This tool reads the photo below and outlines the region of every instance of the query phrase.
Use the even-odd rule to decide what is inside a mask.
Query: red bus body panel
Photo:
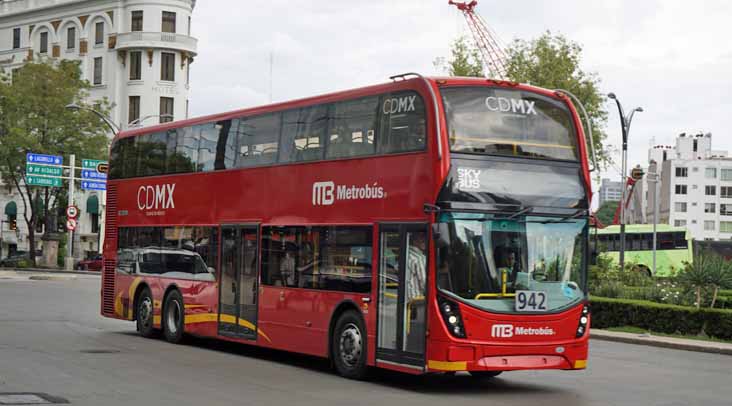
[[[535,92],[567,102],[576,128],[583,175],[589,200],[591,191],[584,136],[577,112],[563,95],[546,90],[513,83],[464,78],[407,80],[274,105],[231,112],[124,132],[118,139],[208,122],[406,89],[417,91],[425,101],[428,140],[426,151],[382,156],[287,164],[264,167],[108,181],[108,188],[115,190],[116,202],[108,202],[107,218],[117,223],[115,227],[150,226],[219,226],[224,224],[297,225],[373,225],[372,290],[364,294],[258,285],[258,333],[256,341],[238,340],[221,336],[217,333],[219,290],[217,282],[119,274],[114,271],[117,235],[107,235],[104,246],[102,315],[132,321],[135,295],[142,285],[148,286],[154,299],[154,326],[160,328],[162,301],[167,291],[176,287],[181,292],[185,305],[185,332],[193,334],[325,357],[329,356],[329,336],[335,309],[343,303],[352,303],[359,309],[366,323],[368,339],[368,364],[410,373],[457,370],[582,369],[587,356],[587,335],[577,340],[575,335],[582,305],[558,314],[534,316],[492,314],[460,303],[468,338],[458,340],[449,334],[437,308],[436,286],[427,282],[427,346],[424,370],[416,370],[376,360],[378,252],[378,224],[384,222],[434,222],[434,214],[425,213],[424,204],[434,204],[451,166],[441,97],[433,99],[427,85],[439,96],[439,86],[483,85],[508,87]],[[352,185],[379,185],[386,193],[385,199],[344,201],[332,206],[318,206],[311,204],[313,183],[323,181]],[[490,337],[492,325],[504,323],[533,327],[549,327],[559,332],[552,341],[530,338],[495,339]],[[146,187],[174,186],[174,207],[140,210]],[[114,311],[105,311],[105,290],[113,286]],[[428,260],[428,281],[434,281],[434,260]]]

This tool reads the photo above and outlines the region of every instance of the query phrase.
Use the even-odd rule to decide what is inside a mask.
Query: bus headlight
[[[582,314],[579,320],[579,324],[576,333],[576,338],[581,338],[586,332],[589,319],[590,310],[588,304],[584,304],[582,311]]]
[[[466,336],[460,312],[457,304],[442,297],[438,297],[438,302],[442,318],[451,334],[456,337],[461,338],[465,338]]]

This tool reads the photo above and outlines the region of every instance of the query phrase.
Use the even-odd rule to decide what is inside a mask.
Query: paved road
[[[199,340],[183,346],[173,346],[161,340],[148,340],[136,336],[133,324],[99,317],[99,278],[79,276],[72,281],[35,281],[0,278],[0,392],[40,392],[67,399],[74,405],[287,405],[502,405],[562,406],[583,405],[731,405],[732,401],[732,357],[596,341],[592,342],[589,368],[582,372],[522,372],[508,373],[488,383],[477,383],[467,376],[439,376],[415,377],[383,372],[370,382],[349,381],[333,375],[326,362],[318,359],[245,346]]]

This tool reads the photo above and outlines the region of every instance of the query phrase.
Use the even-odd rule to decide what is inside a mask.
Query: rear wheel
[[[501,374],[504,371],[469,371],[469,374],[474,378],[480,380],[485,380],[493,378]]]
[[[336,323],[332,338],[332,352],[333,362],[338,373],[346,378],[355,379],[362,379],[366,377],[367,373],[367,367],[366,363],[367,355],[367,338],[364,323],[359,314],[352,310],[345,312],[341,315]]]
[[[176,344],[182,342],[184,335],[184,307],[182,297],[178,290],[173,290],[167,295],[163,308],[163,316],[162,320],[164,334],[167,341]]]
[[[149,288],[145,287],[140,294],[137,300],[136,313],[136,323],[137,329],[141,336],[148,338],[155,336],[156,332],[153,326],[153,299]]]

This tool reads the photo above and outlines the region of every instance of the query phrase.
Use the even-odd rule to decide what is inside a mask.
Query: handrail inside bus
[[[592,125],[587,112],[579,98],[572,93],[566,90],[562,89],[555,89],[555,92],[560,92],[571,97],[574,102],[578,105],[583,114],[585,122],[587,126],[587,131],[591,142],[589,142],[592,155],[592,168],[589,169],[589,172],[595,172],[598,168],[597,160],[595,152],[593,135],[592,132]]]
[[[412,72],[405,73],[388,77],[396,83],[397,79],[406,80],[408,76],[414,76],[424,81],[428,88],[434,103],[436,130],[437,137],[436,137],[438,152],[438,159],[442,160],[442,146],[440,136],[441,138],[440,118],[439,109],[436,95],[429,81],[422,75],[418,73]]]

